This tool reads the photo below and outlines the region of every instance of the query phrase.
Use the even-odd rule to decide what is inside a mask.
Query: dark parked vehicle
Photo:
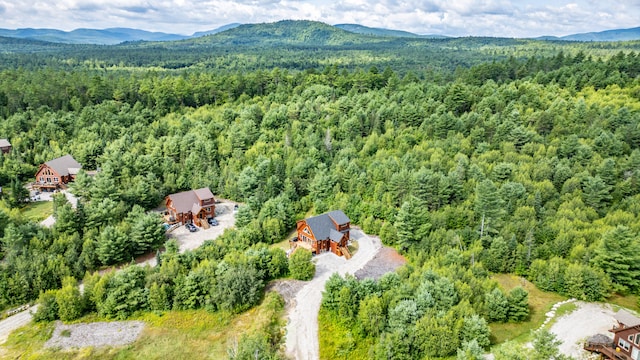
[[[219,224],[217,220],[218,219],[213,218],[209,218],[208,221],[209,224],[213,226],[218,226]]]
[[[195,232],[197,231],[197,227],[193,224],[192,223],[188,223],[184,225],[186,226],[185,227],[191,232]]]

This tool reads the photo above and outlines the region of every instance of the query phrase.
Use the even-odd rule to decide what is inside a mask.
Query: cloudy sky
[[[591,0],[339,0],[239,0],[235,1],[219,0],[0,0],[0,28],[54,28],[68,31],[78,28],[91,28],[128,27],[146,30],[189,35],[197,31],[206,31],[231,23],[252,23],[271,22],[286,19],[316,20],[331,24],[356,23],[368,26],[410,31],[419,34],[438,34],[456,36],[534,37],[544,35],[560,36],[569,34],[640,26],[640,0],[621,0],[613,1]]]

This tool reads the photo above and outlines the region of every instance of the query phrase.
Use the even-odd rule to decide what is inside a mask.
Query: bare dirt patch
[[[394,249],[389,247],[383,247],[374,258],[370,261],[361,269],[355,273],[356,278],[361,279],[369,278],[378,279],[387,273],[392,272],[406,263],[408,261]]]
[[[285,308],[287,312],[296,305],[295,299],[297,294],[307,282],[293,279],[282,279],[280,280],[276,280],[269,283],[266,288],[266,291],[275,291],[279,293],[283,298],[285,302]]]
[[[64,350],[87,347],[116,346],[123,346],[135,342],[142,331],[144,327],[144,322],[138,321],[124,321],[120,322],[100,322],[81,324],[72,324],[68,325],[58,322],[51,338],[45,343],[45,347],[50,348],[60,348]]]

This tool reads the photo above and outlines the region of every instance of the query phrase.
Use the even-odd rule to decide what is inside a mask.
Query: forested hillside
[[[636,294],[640,291],[639,231],[640,189],[640,56],[626,50],[600,57],[599,52],[559,51],[549,56],[522,57],[515,48],[513,56],[456,70],[380,67],[373,65],[352,70],[350,65],[328,64],[299,71],[279,68],[238,72],[216,72],[206,68],[177,72],[155,69],[95,69],[83,62],[38,69],[6,68],[0,72],[0,137],[7,137],[15,147],[11,155],[0,157],[0,184],[4,188],[32,178],[38,163],[69,152],[88,169],[102,168],[94,179],[80,175],[72,190],[82,197],[77,211],[60,201],[56,206],[57,224],[49,230],[24,221],[12,209],[0,212],[1,251],[5,258],[0,265],[0,309],[35,299],[41,291],[67,286],[103,265],[129,261],[133,255],[159,247],[158,222],[144,213],[170,192],[208,186],[217,194],[246,204],[237,212],[237,229],[193,253],[177,254],[174,248],[161,256],[161,266],[147,272],[134,268],[116,275],[88,277],[84,309],[96,309],[102,316],[124,318],[136,310],[202,307],[240,311],[258,302],[265,281],[287,274],[285,255],[259,244],[281,241],[304,214],[342,208],[354,223],[405,253],[411,264],[378,282],[331,278],[323,305],[335,321],[345,321],[376,358],[443,357],[489,345],[488,323],[528,319],[527,294],[521,289],[505,295],[490,278],[490,273],[514,273],[526,277],[542,289],[585,300],[604,300],[613,293]],[[237,298],[221,290],[238,285]],[[599,45],[611,52],[611,43]]]

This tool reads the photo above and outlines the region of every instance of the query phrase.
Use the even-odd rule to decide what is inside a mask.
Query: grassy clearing
[[[498,274],[493,276],[493,279],[497,281],[502,289],[507,292],[517,286],[521,286],[529,292],[529,297],[530,317],[528,321],[520,323],[494,323],[490,324],[492,343],[499,344],[509,340],[514,340],[520,342],[524,342],[528,340],[532,330],[538,329],[544,321],[547,313],[555,303],[565,300],[567,298],[557,294],[540,290],[534,285],[525,279],[516,275],[506,274]]]
[[[20,209],[22,216],[27,219],[35,222],[39,222],[45,219],[49,216],[53,214],[53,201],[38,201],[29,203]]]
[[[289,241],[290,237],[287,237],[286,239],[280,242],[270,245],[271,248],[280,248],[286,251],[290,249]]]
[[[55,359],[59,360],[74,359],[208,359],[222,359],[228,357],[227,349],[237,343],[243,335],[248,335],[263,331],[272,325],[274,317],[281,318],[283,310],[282,303],[274,295],[266,296],[262,304],[244,313],[238,315],[222,312],[210,313],[205,310],[171,311],[162,314],[149,312],[131,319],[144,321],[146,325],[140,338],[133,344],[117,348],[87,348],[71,351],[63,351],[52,349],[44,349],[43,346],[53,332],[54,324],[31,324],[12,333],[6,344],[6,358],[37,359]],[[99,320],[96,316],[83,319]]]
[[[607,302],[617,306],[636,311],[636,312],[640,312],[640,308],[638,305],[639,300],[637,295],[625,295],[615,294],[607,299]]]
[[[550,327],[555,321],[557,319],[561,317],[569,314],[573,312],[578,309],[578,307],[575,303],[571,302],[572,303],[567,303],[560,306],[558,308],[556,311],[556,314],[554,318],[547,326]]]
[[[374,344],[371,339],[364,339],[357,334],[354,334],[347,325],[343,324],[339,319],[332,315],[326,310],[321,308],[319,312],[318,322],[319,332],[319,348],[321,360],[361,360],[366,360],[372,358],[369,354],[370,350]]]

